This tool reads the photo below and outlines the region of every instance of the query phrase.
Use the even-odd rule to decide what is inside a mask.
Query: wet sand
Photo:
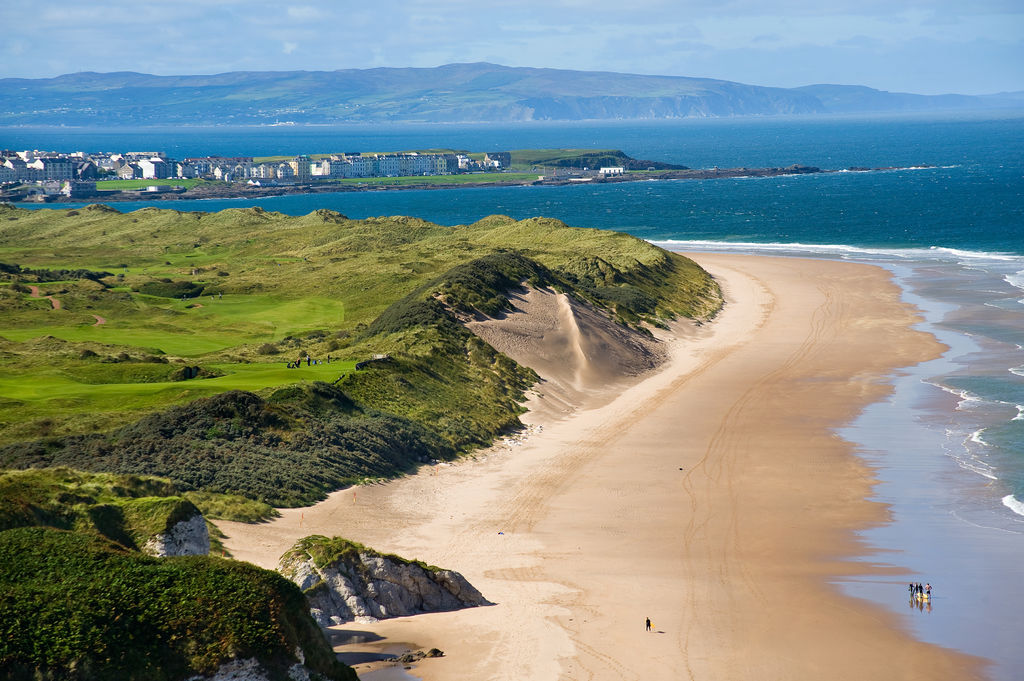
[[[701,254],[693,256],[722,282],[728,302],[718,320],[699,328],[679,326],[663,368],[588,399],[584,391],[526,415],[533,429],[521,443],[496,447],[481,456],[386,484],[338,492],[316,507],[288,510],[274,523],[254,526],[219,523],[235,556],[270,568],[296,538],[309,534],[339,535],[391,552],[462,572],[495,606],[342,626],[374,635],[367,652],[399,641],[445,650],[446,657],[420,661],[410,673],[427,680],[528,679],[983,679],[983,661],[915,640],[901,628],[898,616],[843,594],[829,580],[883,570],[855,557],[867,551],[853,532],[886,521],[886,506],[870,501],[873,473],[833,431],[889,392],[888,376],[896,369],[937,356],[943,348],[930,336],[910,329],[916,319],[883,269],[829,261]],[[566,377],[555,376],[538,390],[555,389]],[[654,632],[644,632],[644,618],[651,618]]]

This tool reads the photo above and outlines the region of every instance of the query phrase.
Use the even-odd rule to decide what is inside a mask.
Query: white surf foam
[[[956,408],[959,411],[976,406],[974,402],[979,404],[985,401],[982,398],[966,390],[951,387],[939,382],[931,381],[925,381],[925,382],[938,388],[949,394],[954,395],[960,399]]]
[[[982,261],[997,262],[1019,262],[1024,267],[1024,256],[1001,252],[974,251],[937,246],[929,247],[905,248],[863,247],[840,244],[811,244],[799,242],[786,243],[778,242],[738,242],[707,240],[670,240],[652,240],[651,243],[670,250],[705,250],[735,252],[766,252],[809,253],[819,255],[829,255],[849,258],[853,257],[874,259],[923,260],[954,262],[965,265],[972,262],[979,265]]]
[[[953,428],[945,428],[946,441],[942,448],[943,454],[953,460],[959,467],[972,472],[990,480],[997,480],[998,478],[992,465],[983,459],[984,449],[974,445],[975,441],[972,439],[975,433],[967,434],[965,431]]]
[[[1024,271],[1019,271],[1013,274],[1008,274],[1004,276],[1006,282],[1019,289],[1024,290]]]
[[[988,428],[981,428],[981,429],[974,431],[968,438],[969,441],[973,442],[985,447],[991,447],[991,445],[983,439],[982,435]]]
[[[1012,494],[1002,497],[1002,503],[1016,514],[1024,516],[1024,502],[1018,499]]]
[[[1024,291],[1024,270],[1012,274],[1008,274],[1004,276],[1005,281],[1019,290]],[[1024,305],[1024,298],[1017,300],[1017,302]]]

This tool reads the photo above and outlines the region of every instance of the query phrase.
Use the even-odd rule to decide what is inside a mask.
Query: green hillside
[[[517,426],[524,392],[537,377],[464,330],[455,313],[495,313],[508,304],[505,295],[525,281],[562,290],[604,308],[622,323],[643,329],[677,316],[706,317],[721,303],[717,285],[695,263],[622,233],[572,228],[547,218],[518,221],[496,215],[471,225],[445,227],[406,217],[353,220],[327,210],[296,218],[252,208],[210,214],[148,209],[123,214],[101,205],[77,210],[25,210],[2,205],[0,215],[0,311],[7,323],[0,335],[0,467],[63,465],[86,470],[168,477],[183,490],[238,494],[276,505],[307,504],[350,482],[398,475],[428,461],[456,457]]]
[[[853,85],[812,85],[801,88],[772,88],[713,79],[504,66],[486,63],[461,63],[429,68],[388,68],[309,71],[234,72],[211,75],[158,76],[131,72],[70,74],[46,79],[0,78],[0,100],[6,103],[0,115],[1,125],[223,125],[271,124],[284,121],[300,124],[419,121],[424,122],[646,119],[979,109],[1018,106],[1019,92],[981,97],[956,95],[928,96],[886,92]]]

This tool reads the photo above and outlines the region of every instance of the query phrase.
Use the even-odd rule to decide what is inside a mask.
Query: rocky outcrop
[[[236,658],[221,665],[212,676],[192,676],[187,681],[274,681],[280,678],[280,674],[273,673],[268,670],[255,658],[240,659]],[[289,681],[322,681],[323,676],[309,670],[301,661],[293,665],[287,670],[287,677]],[[297,651],[301,660],[301,651]]]
[[[144,553],[158,557],[192,555],[208,555],[210,548],[210,539],[205,517],[199,514],[178,522],[172,526],[166,531],[155,535],[146,542],[142,549]]]
[[[323,627],[355,620],[365,621],[410,615],[425,612],[445,611],[490,604],[459,572],[441,569],[391,555],[384,555],[348,540],[314,535],[301,540],[281,558],[278,571],[298,585],[306,593],[314,619]]]

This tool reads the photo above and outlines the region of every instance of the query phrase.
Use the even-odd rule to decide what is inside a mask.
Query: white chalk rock
[[[381,554],[343,539],[312,536],[301,540],[281,558],[278,571],[301,587],[310,601],[312,617],[323,627],[353,621],[371,621],[426,612],[445,611],[490,604],[459,572],[428,567],[394,556]],[[326,562],[318,565],[314,555]]]

